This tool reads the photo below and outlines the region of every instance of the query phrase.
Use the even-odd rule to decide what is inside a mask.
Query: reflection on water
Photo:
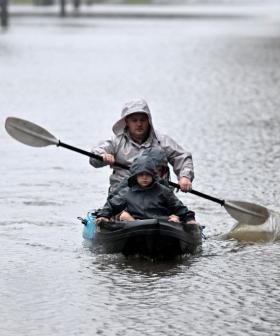
[[[190,335],[275,336],[279,334],[279,241],[270,241],[265,244],[246,244],[233,240],[221,240],[220,235],[230,231],[236,222],[219,206],[193,195],[177,194],[196,214],[198,221],[206,227],[202,254],[165,264],[125,258],[119,255],[95,254],[83,243],[82,228],[75,218],[103,204],[107,193],[109,168],[93,169],[86,158],[60,148],[31,148],[14,141],[4,132],[4,121],[10,114],[40,124],[63,141],[88,150],[99,141],[110,136],[112,123],[118,118],[122,104],[132,97],[144,96],[150,104],[156,128],[170,135],[193,153],[196,177],[194,188],[224,199],[238,199],[261,204],[272,210],[266,229],[279,237],[279,183],[280,177],[279,134],[280,78],[279,25],[266,19],[239,21],[158,21],[86,20],[69,18],[67,22],[45,19],[40,26],[36,20],[15,19],[9,31],[0,37],[0,99],[2,127],[0,131],[0,208],[1,212],[0,227],[1,274],[0,281],[0,322],[2,334],[6,336],[89,335]]]

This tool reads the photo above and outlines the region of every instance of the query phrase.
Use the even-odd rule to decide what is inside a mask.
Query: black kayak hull
[[[139,220],[128,222],[102,223],[100,230],[96,231],[93,240],[95,246],[101,246],[104,253],[121,253],[126,256],[137,255],[154,259],[170,259],[187,254],[194,254],[200,251],[202,246],[202,228],[198,225],[178,223],[172,223],[167,221],[154,219]]]

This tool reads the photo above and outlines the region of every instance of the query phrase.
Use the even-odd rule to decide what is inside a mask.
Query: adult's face
[[[132,138],[139,142],[140,142],[144,141],[147,137],[149,132],[149,123],[147,115],[144,113],[134,113],[126,117],[125,121],[129,131]]]

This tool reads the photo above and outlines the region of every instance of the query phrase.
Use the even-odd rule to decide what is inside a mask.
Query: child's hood
[[[149,174],[153,177],[153,180],[156,180],[157,178],[156,168],[154,163],[152,159],[148,157],[144,156],[141,156],[134,161],[130,169],[130,175],[128,179],[128,186],[132,186],[135,182],[136,176],[137,175],[140,173],[145,172]]]

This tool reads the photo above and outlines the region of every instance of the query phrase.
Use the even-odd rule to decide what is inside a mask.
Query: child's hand
[[[123,211],[121,214],[119,219],[121,220],[119,221],[133,221],[135,220],[133,216],[128,213],[127,211]]]
[[[169,216],[169,221],[176,222],[180,222],[180,218],[176,215],[173,214]]]
[[[103,222],[107,222],[110,220],[108,218],[104,217],[100,217],[98,218],[97,218],[95,223],[97,224],[95,225],[98,225]]]
[[[192,224],[199,225],[199,223],[194,219],[189,221],[188,220],[187,224]]]

